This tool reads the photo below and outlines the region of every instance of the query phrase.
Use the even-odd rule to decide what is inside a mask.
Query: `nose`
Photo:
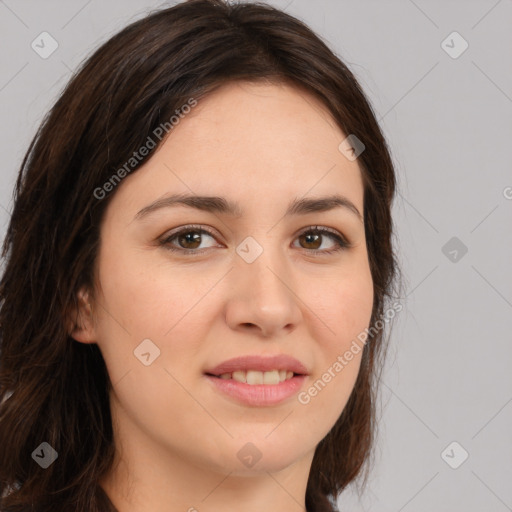
[[[229,288],[230,294],[226,306],[226,321],[230,328],[236,331],[257,333],[260,337],[269,338],[275,338],[293,331],[302,319],[301,302],[296,284],[293,279],[293,275],[282,254],[266,249],[254,262],[248,263],[237,256],[235,263],[235,267],[229,274],[231,281]]]

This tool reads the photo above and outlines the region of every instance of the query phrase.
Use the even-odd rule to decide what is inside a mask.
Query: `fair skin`
[[[96,265],[98,288],[92,293],[82,292],[81,324],[72,334],[78,342],[99,344],[112,382],[111,406],[117,455],[113,469],[100,483],[120,512],[211,512],[279,510],[292,512],[305,510],[306,485],[316,445],[325,437],[345,407],[359,371],[361,352],[307,404],[300,403],[296,394],[273,406],[256,406],[239,403],[212,386],[204,371],[236,356],[288,354],[301,361],[309,371],[299,391],[310,388],[370,323],[373,291],[363,223],[356,214],[346,207],[283,216],[291,200],[341,194],[363,214],[363,182],[357,160],[351,162],[337,148],[345,136],[322,104],[308,93],[290,86],[234,82],[226,85],[205,98],[178,124],[151,159],[118,186],[102,220],[100,249]],[[163,207],[136,219],[137,212],[164,196],[182,193],[223,197],[239,205],[241,216],[183,206]],[[143,339],[151,339],[161,354],[147,367],[133,353]],[[248,236],[257,241],[264,251],[250,264],[235,251]],[[310,226],[328,227],[349,241],[352,247],[327,254],[327,250],[338,248],[336,239],[325,233],[315,238]],[[189,224],[198,224],[212,232],[179,237],[164,245],[163,240]],[[250,468],[236,454],[250,441],[262,457]],[[197,251],[199,255],[179,253],[179,249]]]

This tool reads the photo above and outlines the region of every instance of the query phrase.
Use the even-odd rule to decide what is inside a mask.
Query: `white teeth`
[[[263,384],[278,384],[280,381],[279,375],[279,371],[277,370],[272,370],[274,371],[264,372],[263,375]]]
[[[263,384],[263,380],[264,376],[263,372],[257,371],[247,371],[246,376],[246,381],[247,383],[252,385],[259,384]]]
[[[234,371],[232,375],[233,380],[244,383],[246,382],[246,372],[242,371]]]
[[[291,379],[294,374],[292,371],[280,370],[275,370],[263,372],[250,370],[248,371],[237,371],[230,373],[221,374],[219,377],[224,380],[232,379],[238,382],[245,383],[252,385],[264,384],[267,385],[276,385],[283,381]]]

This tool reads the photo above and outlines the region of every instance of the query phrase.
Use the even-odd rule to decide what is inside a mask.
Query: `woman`
[[[392,244],[391,206],[396,180],[387,146],[368,102],[351,72],[311,30],[290,15],[264,4],[230,5],[220,0],[191,0],[154,13],[122,30],[97,50],[74,76],[42,124],[23,161],[16,187],[14,208],[4,244],[5,270],[1,281],[0,436],[0,510],[138,511],[299,509],[315,512],[335,510],[335,496],[357,477],[367,476],[375,427],[375,392],[384,349],[383,327],[402,306],[388,304],[397,272]]]

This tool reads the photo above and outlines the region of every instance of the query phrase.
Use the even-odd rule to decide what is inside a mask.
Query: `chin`
[[[300,440],[288,438],[289,443],[275,432],[265,439],[269,432],[268,428],[263,435],[237,435],[234,439],[230,439],[223,443],[215,443],[215,446],[205,446],[203,453],[206,457],[197,454],[196,463],[203,468],[208,468],[212,471],[224,474],[230,474],[234,476],[247,477],[257,474],[272,473],[284,470],[313,453],[315,445],[313,445],[310,452],[304,450],[304,443],[299,442]]]

